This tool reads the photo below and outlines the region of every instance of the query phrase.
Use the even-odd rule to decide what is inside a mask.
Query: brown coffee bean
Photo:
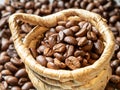
[[[86,10],[87,10],[91,11],[95,6],[94,3],[89,3],[86,8]]]
[[[59,20],[58,25],[65,26],[66,25],[66,21],[60,21]]]
[[[15,72],[19,69],[10,62],[6,62],[8,63],[5,63],[4,67],[12,72]]]
[[[28,1],[30,2],[26,2],[25,7],[27,9],[33,9],[34,8],[34,4],[36,4],[32,1]]]
[[[45,51],[43,50],[47,47],[43,45],[41,45],[37,48],[37,51],[40,55],[40,53]]]
[[[48,63],[49,62],[54,62],[53,58],[51,57],[45,57]]]
[[[88,60],[92,57],[90,57],[90,53],[86,52],[85,56],[83,57],[87,60]]]
[[[1,85],[2,83],[1,87],[2,85],[4,89],[5,90],[8,88],[8,83],[6,81],[2,81]]]
[[[73,26],[69,28],[74,32],[78,32],[80,29],[80,27],[78,26]]]
[[[93,63],[97,60],[89,59],[88,62],[88,64],[93,65],[91,64],[95,64]]]
[[[66,57],[73,56],[74,55],[74,51],[75,49],[73,45],[68,45],[66,53]]]
[[[62,32],[64,31],[61,31],[57,34],[59,34],[57,38],[57,43],[60,43],[62,40],[63,42],[63,40],[65,36],[66,35]]]
[[[94,43],[95,52],[98,54],[102,54],[102,53],[104,49],[104,45],[102,41],[100,40],[96,40],[98,41]]]
[[[80,21],[78,24],[81,30],[83,27],[83,25],[87,22],[85,21]]]
[[[92,49],[93,45],[92,41],[90,40],[88,40],[88,43],[84,46],[81,48],[85,51],[90,51]]]
[[[120,67],[119,65],[116,69],[115,73],[117,73],[115,74],[120,76]]]
[[[28,78],[23,78],[23,77],[19,79],[18,84],[18,85],[22,86],[23,85],[27,82],[28,82]]]
[[[64,8],[64,2],[62,1],[58,1],[57,6],[59,8]]]
[[[116,75],[112,75],[110,79],[111,82],[115,83],[119,83],[120,81],[120,77]]]
[[[111,67],[113,68],[117,68],[119,66],[120,62],[120,60],[115,60],[111,61]]]
[[[120,19],[120,17],[119,16],[115,16],[115,15],[111,17],[110,16],[109,22],[111,23],[115,23],[116,21]]]
[[[82,64],[81,62],[82,67],[88,66],[89,65],[87,60],[85,59],[83,59]]]
[[[78,46],[83,46],[88,43],[88,41],[86,37],[81,37],[80,39],[79,37]]]
[[[21,90],[21,88],[17,86],[14,86],[10,89],[13,90]]]
[[[81,65],[79,61],[76,57],[72,56],[71,56],[67,58],[66,57],[65,63],[67,66],[68,67],[73,70],[81,67]]]
[[[48,42],[51,48],[57,43],[57,38],[58,34],[55,34],[53,37],[53,33],[52,35],[48,37]]]
[[[47,61],[44,56],[40,55],[36,57],[37,62],[43,66],[47,66]]]
[[[87,34],[87,38],[93,41],[96,41],[97,39],[97,37],[95,33],[91,31],[88,31]]]
[[[15,57],[13,58],[12,59],[11,57],[10,62],[13,62],[11,63],[18,67],[19,66],[23,66],[23,64],[22,60]]]
[[[42,3],[40,2],[36,2],[34,6],[35,9],[37,9],[41,7]]]
[[[83,0],[80,4],[80,6],[84,9],[85,9],[88,3],[84,1]]]
[[[27,82],[20,88],[23,90],[28,90],[32,88],[33,88],[33,84],[31,82]]]
[[[2,76],[12,75],[12,73],[8,70],[2,70],[1,72]]]
[[[77,21],[71,20],[66,23],[66,27],[69,28],[77,24]]]
[[[71,29],[64,29],[63,31],[66,36],[73,36],[74,33],[73,32]]]
[[[60,25],[59,26],[55,26],[57,27],[55,28],[57,32],[59,32],[65,29],[65,27]]]
[[[77,45],[77,41],[74,37],[70,36],[66,36],[64,39],[65,42],[69,44],[76,45]]]
[[[52,52],[54,51],[49,48],[45,48],[43,54],[46,56],[52,56],[54,52]]]
[[[6,10],[9,12],[10,12],[14,13],[15,11],[15,9],[11,6],[6,6]]]
[[[0,65],[0,73],[2,71],[4,67],[2,66],[4,65]]]
[[[106,90],[116,90],[114,89],[116,88],[111,85],[107,85],[105,89]]]
[[[10,85],[15,86],[13,85],[18,85],[18,79],[15,77],[11,76],[7,78],[6,79],[7,83]]]
[[[61,53],[65,51],[66,49],[65,44],[61,43],[54,45],[53,50],[56,52]]]
[[[117,54],[117,57],[120,61],[120,50]]]
[[[66,67],[65,63],[62,62],[56,58],[54,60],[54,64],[60,68],[63,69]]]
[[[6,63],[10,61],[10,57],[8,56],[0,56],[0,63],[1,65]]]
[[[15,73],[15,77],[19,78],[23,77],[27,77],[27,73],[25,69],[23,68],[21,69],[20,69]]]
[[[54,69],[59,69],[58,65],[57,67],[53,62],[48,62],[47,64],[47,68]]]
[[[85,36],[87,32],[87,29],[85,28],[83,28],[79,30],[75,35],[75,36],[80,37]]]
[[[95,60],[97,60],[99,57],[100,56],[95,53],[89,53],[91,54],[91,58]]]
[[[54,53],[54,57],[61,61],[64,61],[64,57],[65,58],[62,54],[58,53]]]
[[[74,53],[75,58],[76,57],[80,56],[84,57],[85,56],[85,52],[82,50],[76,50]]]

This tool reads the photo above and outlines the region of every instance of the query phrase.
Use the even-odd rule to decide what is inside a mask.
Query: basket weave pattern
[[[34,86],[39,90],[65,90],[63,89],[70,90],[104,90],[105,87],[111,75],[111,69],[109,63],[112,56],[114,52],[114,47],[115,43],[114,42],[114,38],[112,33],[106,23],[106,22],[107,21],[97,14],[87,11],[80,9],[67,9],[69,10],[64,10],[54,14],[43,17],[38,16],[34,15],[30,15],[21,13],[17,13],[11,16],[10,15],[9,22],[10,28],[12,33],[12,37],[15,45],[15,47],[19,55],[22,59],[26,67],[26,69],[31,80]],[[47,31],[50,28],[56,26],[58,21],[64,20],[68,20],[69,19],[80,20],[84,20],[90,22],[93,26],[97,27],[96,28],[101,34],[104,40],[105,47],[103,52],[99,59],[93,64],[89,66],[82,68],[70,71],[71,70],[55,70],[44,67],[37,63],[36,61],[31,54],[29,50],[29,48],[36,48],[36,45],[38,41],[42,36],[43,38],[43,33]],[[22,20],[20,21],[26,22],[37,26],[31,30],[26,36],[23,41],[20,35],[20,28],[17,23],[17,20]]]

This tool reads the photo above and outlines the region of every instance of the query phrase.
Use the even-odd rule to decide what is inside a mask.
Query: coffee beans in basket
[[[49,30],[50,31],[45,32],[44,37],[43,39],[39,41],[39,45],[37,47],[37,53],[34,49],[33,55],[36,59],[38,63],[45,67],[53,69],[62,69],[73,70],[75,69],[84,67],[92,64],[99,58],[102,53],[104,49],[104,45],[103,40],[100,33],[98,31],[92,24],[86,21],[81,21],[69,20],[67,21],[59,21],[57,25]],[[32,49],[29,50],[33,51]],[[36,52],[37,54],[35,54]],[[36,57],[34,56],[36,55]]]

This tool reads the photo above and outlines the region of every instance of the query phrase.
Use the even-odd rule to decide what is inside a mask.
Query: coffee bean
[[[8,77],[6,80],[8,84],[13,86],[18,84],[18,79],[16,77],[10,76],[12,77]]]
[[[72,56],[71,56],[67,58],[66,57],[65,63],[67,66],[68,67],[73,70],[81,67],[81,65],[79,61],[76,57]]]
[[[26,9],[33,9],[34,8],[34,4],[36,4],[32,1],[30,1],[26,3],[25,6]]]
[[[92,49],[93,45],[92,41],[88,40],[88,43],[84,46],[81,48],[85,51],[90,51]]]
[[[95,33],[91,31],[92,32],[88,31],[87,34],[87,38],[91,40],[96,41],[97,39],[97,37]]]
[[[86,10],[87,10],[91,11],[95,6],[94,3],[89,3],[86,8]]]
[[[116,75],[112,75],[110,79],[111,82],[115,83],[119,83],[120,81],[120,77]]]
[[[16,1],[17,2],[11,2],[11,6],[14,7],[14,8],[20,10],[18,9],[23,9],[24,7],[24,3]]]
[[[4,67],[2,66],[4,65],[0,65],[0,73],[2,71]]]
[[[54,57],[61,61],[64,61],[64,56],[62,54],[58,53],[54,53]]]
[[[6,10],[9,12],[10,12],[14,13],[15,11],[15,9],[11,6],[6,6]]]
[[[32,29],[30,26],[31,25],[25,24],[24,23],[21,27],[22,31],[24,31],[26,33],[30,32]]]
[[[110,16],[109,22],[111,23],[115,23],[118,19],[119,21],[120,17],[118,16],[113,16],[111,18]]]
[[[12,73],[8,70],[2,70],[1,72],[2,76],[12,75]]]
[[[73,36],[74,33],[73,32],[71,29],[67,29],[63,30],[63,31],[66,36]]]
[[[41,7],[42,3],[40,2],[36,2],[34,6],[35,9],[37,9]]]
[[[73,56],[74,55],[74,51],[75,49],[73,45],[68,45],[66,53],[66,57]]]
[[[61,31],[58,33],[59,35],[57,38],[58,43],[63,41],[63,40],[65,36],[65,33],[64,35],[63,31]]]
[[[53,54],[53,50],[52,50],[49,48],[45,48],[43,54],[46,56],[52,56]]]
[[[43,66],[47,66],[47,61],[44,56],[40,55],[36,57],[37,62],[41,64]]]
[[[10,89],[13,90],[21,90],[21,88],[17,86],[14,86]]]
[[[58,25],[65,26],[66,25],[66,21],[60,21],[59,20]]]
[[[74,37],[70,36],[66,36],[64,39],[65,42],[69,44],[76,45],[77,45],[77,41]]]
[[[40,53],[45,51],[43,50],[47,47],[43,45],[40,45],[38,49],[37,50],[37,51],[40,55]]]
[[[8,56],[0,56],[0,64],[5,64],[5,63],[10,61],[10,57]]]
[[[95,53],[89,53],[91,54],[91,58],[95,60],[97,60],[99,57],[100,56]]]
[[[23,77],[19,79],[18,84],[18,85],[22,86],[23,85],[30,80],[27,79],[29,78],[23,78]]]
[[[78,42],[78,46],[83,46],[88,43],[88,41],[86,37],[81,37]]]
[[[111,61],[111,67],[113,68],[117,68],[119,66],[120,62],[120,60],[115,60]]]
[[[63,69],[66,67],[65,63],[62,62],[56,58],[54,60],[54,64],[60,68]]]
[[[83,59],[82,64],[81,62],[82,67],[88,66],[89,65],[87,59]]]
[[[102,53],[104,49],[104,45],[102,41],[100,40],[96,40],[98,41],[94,43],[95,52],[98,54],[102,54]]]
[[[65,27],[60,25],[59,26],[55,26],[57,27],[55,28],[57,32],[59,32],[65,29]]]
[[[53,37],[53,33],[51,37],[50,35],[48,38],[48,42],[51,48],[52,47],[57,43],[57,38],[58,34],[55,34]]]
[[[4,67],[12,72],[15,72],[19,69],[10,62],[6,62],[8,63],[5,63]]]
[[[25,69],[23,68],[24,69],[20,69],[15,73],[15,77],[19,78],[23,77],[27,77],[27,73]]]
[[[6,81],[2,81],[2,85],[5,90],[8,88],[8,83]]]
[[[27,82],[20,88],[23,90],[28,90],[32,88],[33,88],[33,84],[31,82]]]
[[[0,28],[4,27],[5,23],[6,24],[9,17],[10,16],[7,16],[0,19]]]
[[[58,65],[57,67],[53,62],[48,62],[47,64],[47,68],[54,69],[59,69]]]
[[[64,8],[64,2],[62,1],[58,1],[57,6],[59,8]]]
[[[117,73],[115,74],[120,76],[120,66],[117,67],[115,72]]]
[[[80,37],[84,36],[85,34],[86,36],[87,30],[86,28],[82,28],[82,29],[78,31],[75,35],[75,36]]]
[[[76,25],[77,22],[73,20],[71,20],[66,23],[66,27],[69,28],[75,25]]]
[[[45,57],[48,63],[49,62],[54,62],[53,59],[54,58],[49,57]]]
[[[82,50],[76,50],[74,53],[75,58],[76,57],[80,56],[84,57],[85,56],[85,52]]]
[[[22,63],[21,59],[19,59],[15,57],[13,58],[12,59],[11,57],[10,62],[13,62],[11,63],[18,67],[19,66],[23,66],[23,61]]]
[[[117,57],[120,61],[120,50],[117,54]]]
[[[78,32],[80,30],[79,26],[73,26],[69,28],[74,32]]]
[[[65,51],[66,49],[65,44],[61,43],[54,45],[53,50],[56,52],[60,53]]]

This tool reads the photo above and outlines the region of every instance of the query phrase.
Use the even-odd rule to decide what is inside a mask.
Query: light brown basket
[[[67,9],[69,10],[64,10],[54,14],[43,17],[38,16],[19,13],[13,14],[9,19],[9,23],[10,29],[12,33],[12,37],[15,45],[15,47],[19,55],[22,59],[24,63],[29,76],[34,86],[39,90],[65,90],[63,89],[70,90],[104,90],[105,87],[111,75],[111,69],[109,63],[112,56],[114,52],[114,47],[115,43],[114,42],[114,38],[112,33],[106,23],[106,20],[101,17],[100,15],[87,11],[80,9]],[[36,61],[31,54],[29,50],[30,47],[35,48],[38,41],[42,37],[44,32],[48,30],[49,30],[50,27],[52,27],[56,26],[58,21],[65,20],[69,20],[67,19],[81,20],[85,20],[89,22],[97,28],[101,34],[104,40],[105,47],[103,52],[100,58],[93,64],[89,66],[82,68],[70,71],[71,70],[55,70],[47,68],[44,67],[37,63]],[[37,26],[30,31],[22,41],[22,39],[20,35],[20,29],[17,23],[17,20],[20,20]]]

